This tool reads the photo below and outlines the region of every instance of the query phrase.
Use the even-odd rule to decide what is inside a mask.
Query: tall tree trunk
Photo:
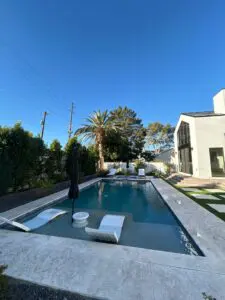
[[[99,150],[98,148],[99,152],[99,168],[100,170],[104,170],[104,159],[103,150],[103,146],[102,142],[99,142],[98,146]]]

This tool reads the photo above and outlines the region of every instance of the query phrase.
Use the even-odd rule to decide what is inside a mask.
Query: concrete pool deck
[[[151,180],[154,185],[197,244],[206,256],[202,257],[138,248],[50,236],[4,230],[0,230],[0,264],[7,264],[8,268],[5,273],[10,276],[40,284],[86,295],[101,299],[174,299],[188,299],[192,300],[203,299],[202,293],[213,296],[218,300],[225,299],[225,223],[159,178]],[[53,203],[59,200],[59,195],[54,194],[52,199],[47,199]],[[83,188],[87,187],[96,181],[84,183]],[[23,213],[21,206],[18,211],[20,215],[25,213],[26,207]],[[67,191],[62,191],[61,196],[66,197]],[[14,217],[17,212],[13,211]],[[42,205],[47,205],[43,201]]]

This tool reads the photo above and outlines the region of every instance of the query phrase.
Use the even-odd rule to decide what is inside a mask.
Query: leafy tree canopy
[[[154,151],[159,152],[166,149],[173,147],[174,141],[174,136],[173,136],[175,128],[172,125],[168,124],[162,124],[159,122],[153,122],[155,123],[151,123],[148,125],[146,133],[147,133],[146,138],[147,145],[152,146],[154,150]]]
[[[111,121],[117,129],[117,131],[111,132],[106,135],[105,140],[104,146],[106,158],[111,161],[116,160],[127,161],[138,157],[141,153],[143,149],[145,142],[145,130],[142,124],[142,119],[138,118],[136,112],[129,108],[120,106],[116,109],[110,112],[110,119]]]

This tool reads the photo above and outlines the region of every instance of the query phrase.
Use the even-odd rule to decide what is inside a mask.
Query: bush
[[[139,169],[145,169],[146,167],[146,165],[143,160],[139,159],[135,161],[135,170],[137,174],[138,170]]]
[[[127,169],[124,173],[125,173],[126,176],[128,176],[132,174],[132,172],[131,171]]]
[[[10,159],[6,150],[6,149],[0,147],[0,195],[2,195],[8,192],[9,189],[12,185],[13,180],[12,177],[12,163]]]
[[[149,171],[151,172],[146,172],[146,176],[155,176],[155,172],[153,171]]]
[[[37,137],[33,137],[30,132],[26,131],[22,128],[20,123],[16,123],[14,127],[11,128],[7,127],[0,127],[0,191],[0,195],[4,194],[10,187],[15,191],[21,189],[26,185],[30,185],[31,180],[36,176],[40,175],[42,171],[40,167],[41,166],[40,161],[45,152],[46,148],[42,140]]]
[[[126,172],[122,170],[121,170],[117,172],[116,171],[116,175],[126,175]]]
[[[216,300],[216,298],[212,297],[214,296],[208,295],[204,292],[202,293],[203,299],[208,300]]]
[[[47,174],[48,178],[54,182],[57,182],[66,178],[62,176],[64,175],[64,173],[62,161],[63,154],[62,147],[59,141],[55,139],[55,140],[52,141],[46,155],[45,168],[45,173]]]
[[[121,168],[120,167],[120,163],[114,163],[112,167],[112,168],[117,169]]]
[[[175,171],[174,169],[174,165],[170,163],[167,163],[165,164],[166,168],[166,174],[168,177],[171,173]]]
[[[36,181],[34,187],[39,188],[49,188],[53,186],[53,181],[52,181],[47,178],[45,179],[41,179]]]
[[[110,172],[107,170],[99,170],[97,173],[98,178],[99,177],[103,177],[108,176],[106,175]]]
[[[8,266],[1,266],[0,264],[0,300],[2,300],[7,299],[6,294],[7,296],[7,292],[8,286],[7,278],[6,276],[2,274],[7,267]]]
[[[143,153],[142,151],[141,157],[145,159],[145,161],[149,162],[153,160],[155,156],[154,155],[152,151],[144,151]]]
[[[19,122],[12,127],[0,127],[0,196],[8,192],[20,191],[26,189],[37,187],[49,187],[53,184],[67,179],[71,171],[72,161],[72,150],[74,145],[77,141],[76,137],[70,139],[65,148],[65,153],[62,149],[62,146],[58,140],[53,140],[49,148],[46,147],[42,139],[35,137],[29,132],[23,129]],[[87,148],[79,144],[79,170],[83,177],[84,176],[91,175],[96,173],[96,169],[97,155],[94,147]]]
[[[78,144],[79,154],[79,159],[78,157],[79,163],[79,172],[82,173],[82,176],[92,175],[96,173],[96,165],[97,159],[96,154],[93,150],[92,148],[87,148],[78,143],[76,137],[74,137],[70,139],[65,148],[66,157],[65,158],[66,161],[65,166],[66,172],[68,176],[69,177],[70,177],[72,164],[72,154],[73,148],[75,144]]]

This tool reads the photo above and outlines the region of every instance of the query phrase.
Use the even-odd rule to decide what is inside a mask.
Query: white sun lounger
[[[0,220],[4,221],[4,222],[22,230],[28,232],[32,230],[36,229],[46,224],[57,217],[58,216],[67,213],[67,211],[64,211],[59,209],[55,209],[51,208],[53,209],[47,209],[38,214],[38,215],[30,220],[23,223],[15,222],[17,221],[12,221],[3,217],[0,216]]]
[[[138,169],[138,176],[142,177],[145,176],[145,169]]]
[[[114,176],[115,175],[117,170],[113,168],[112,168],[108,171],[110,172],[106,175],[109,176]]]
[[[99,229],[95,229],[87,227],[85,229],[86,233],[93,238],[97,240],[108,242],[118,243],[120,239],[122,229],[125,217],[126,216],[112,215],[105,215],[102,220],[100,224]]]

